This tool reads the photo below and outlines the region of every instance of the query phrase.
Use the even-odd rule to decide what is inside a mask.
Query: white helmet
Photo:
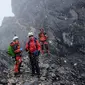
[[[14,36],[13,39],[13,41],[19,38],[17,37],[19,36]]]
[[[28,35],[28,36],[32,36],[33,34],[33,32],[29,32]]]

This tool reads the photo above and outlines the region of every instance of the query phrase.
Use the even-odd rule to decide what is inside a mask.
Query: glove
[[[20,52],[21,51],[24,49],[20,48]]]
[[[37,50],[33,52],[34,56],[38,56],[38,50]]]

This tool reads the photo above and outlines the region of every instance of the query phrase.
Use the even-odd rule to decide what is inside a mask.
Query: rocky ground
[[[27,57],[23,57],[23,61],[24,61],[22,65],[23,65],[23,68],[21,68],[22,73],[23,72],[20,76],[14,77],[13,72],[13,70],[9,70],[8,78],[7,82],[9,82],[8,85],[85,85],[85,64],[84,59],[85,61],[84,55],[83,55],[77,53],[64,57],[63,56],[61,57],[54,55],[51,54],[49,55],[46,54],[42,55],[39,56],[40,61],[39,62],[41,63],[39,63],[41,70],[41,77],[39,78],[37,78],[37,76],[32,77],[31,74],[30,67],[29,58]]]
[[[15,15],[14,17],[7,17],[3,19],[2,25],[0,28],[0,48],[1,50],[4,49],[6,50],[14,35],[15,33],[20,39],[21,45],[23,48],[24,49],[26,41],[28,31],[33,31],[35,36],[37,36],[41,27],[45,27],[44,28],[49,37],[50,56],[46,55],[40,55],[40,62],[41,74],[41,78],[39,79],[35,76],[36,77],[31,77],[30,75],[30,71],[29,58],[25,57],[27,54],[23,56],[24,64],[23,62],[24,67],[22,68],[23,74],[19,75],[21,76],[16,78],[13,76],[13,63],[9,63],[12,62],[12,59],[6,56],[8,55],[3,51],[0,51],[0,83],[5,83],[5,85],[8,81],[10,82],[9,85],[11,85],[11,81],[13,84],[13,82],[19,85],[64,85],[85,85],[85,40],[85,0],[12,0],[12,10]],[[10,66],[11,64],[12,68],[8,66]]]

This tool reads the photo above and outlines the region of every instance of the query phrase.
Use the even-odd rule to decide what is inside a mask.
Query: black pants
[[[37,61],[39,61],[38,56],[34,56],[33,54],[29,53],[30,62],[31,64],[32,74],[38,73],[37,74],[37,75],[41,75],[40,74],[39,62]]]

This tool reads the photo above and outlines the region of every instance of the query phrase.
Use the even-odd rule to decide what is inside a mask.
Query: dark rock
[[[19,36],[20,38],[20,42],[24,41],[23,42],[22,46],[24,47],[25,45],[27,35],[27,31],[33,31],[35,35],[38,34],[39,30],[39,28],[44,27],[44,28],[47,33],[49,37],[49,42],[50,52],[51,50],[50,56],[46,55],[43,55],[40,62],[41,73],[41,80],[38,81],[44,85],[85,85],[85,74],[84,76],[85,70],[85,46],[85,0],[42,0],[12,0],[12,8],[13,12],[15,15],[15,17],[4,18],[4,20],[1,27],[0,28],[0,44],[1,44],[0,48],[3,49],[3,48],[6,49],[12,39],[13,35],[15,34]],[[8,69],[6,68],[9,63],[9,58],[4,56],[0,57],[0,66],[3,68],[0,68],[0,74],[3,74],[4,69]],[[30,85],[37,84],[37,81],[30,82],[32,77],[28,74],[30,74],[30,72],[27,73],[24,73],[20,76],[22,76],[21,80],[23,80],[25,81],[25,85]],[[25,67],[24,69],[28,68],[27,67],[27,62],[28,61],[24,62]],[[26,82],[26,79],[30,81]],[[25,58],[24,61],[26,60]],[[30,69],[29,65],[28,66]],[[1,78],[2,80],[2,75]],[[19,78],[17,78],[18,79],[19,81]],[[9,34],[10,32],[10,36]]]
[[[20,24],[18,20],[17,21],[15,17],[5,17],[2,23],[2,26],[0,27],[0,39],[1,39],[0,44],[1,45],[0,48],[1,50],[7,50],[8,49],[8,46],[12,40],[14,36],[16,34],[17,36],[19,36],[19,40],[20,40],[20,42],[22,42],[21,45],[24,46],[25,42],[27,42],[25,41],[27,37],[27,33],[29,32],[26,30],[26,27]],[[24,33],[24,34],[23,33]],[[22,34],[23,34],[23,35]],[[23,42],[22,41],[23,41]],[[6,43],[5,43],[6,42]]]
[[[31,81],[31,83],[27,82],[26,82],[22,85],[38,85],[38,81]]]

